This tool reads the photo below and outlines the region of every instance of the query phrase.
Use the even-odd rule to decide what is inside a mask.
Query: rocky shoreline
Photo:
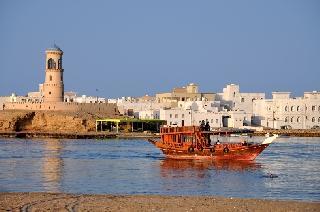
[[[172,196],[150,195],[101,195],[97,194],[93,195],[77,194],[51,193],[0,193],[0,210],[3,211],[185,211],[259,211],[319,211],[320,206],[320,202],[284,201],[274,200],[252,199],[231,198],[211,196]]]

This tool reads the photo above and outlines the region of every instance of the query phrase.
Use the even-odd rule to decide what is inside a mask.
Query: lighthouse
[[[53,48],[50,48],[46,49],[46,60],[45,77],[45,81],[43,85],[43,101],[46,102],[63,102],[64,100],[64,91],[63,74],[64,70],[62,64],[62,58],[63,52],[58,46],[54,44]]]

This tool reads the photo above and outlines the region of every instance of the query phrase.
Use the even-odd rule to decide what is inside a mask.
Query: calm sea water
[[[302,200],[313,201],[320,201],[320,138],[279,138],[260,155],[253,163],[227,163],[207,161],[182,161],[165,159],[164,155],[151,144],[144,140],[42,140],[0,139],[0,192],[57,192],[80,193],[135,194],[193,195],[217,195],[231,197]],[[278,177],[270,178],[270,173]]]

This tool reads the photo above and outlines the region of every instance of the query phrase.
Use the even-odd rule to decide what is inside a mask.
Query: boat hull
[[[167,158],[174,159],[193,159],[202,160],[200,159],[209,160],[232,160],[251,161],[255,159],[263,150],[269,146],[269,144],[254,144],[250,145],[234,144],[220,144],[212,146],[199,150],[195,148],[190,149],[169,147],[160,141],[153,141],[149,140],[157,146],[163,153]]]

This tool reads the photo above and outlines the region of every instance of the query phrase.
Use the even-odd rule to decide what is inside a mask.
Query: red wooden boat
[[[248,161],[253,160],[279,136],[277,135],[269,136],[260,144],[254,144],[248,143],[244,141],[237,143],[222,143],[218,142],[212,143],[209,135],[219,134],[224,132],[218,131],[206,131],[200,130],[200,127],[194,126],[185,126],[183,127],[161,127],[160,132],[161,140],[157,140],[149,139],[156,147],[160,148],[167,158],[178,159],[202,159],[225,160],[243,160]]]

